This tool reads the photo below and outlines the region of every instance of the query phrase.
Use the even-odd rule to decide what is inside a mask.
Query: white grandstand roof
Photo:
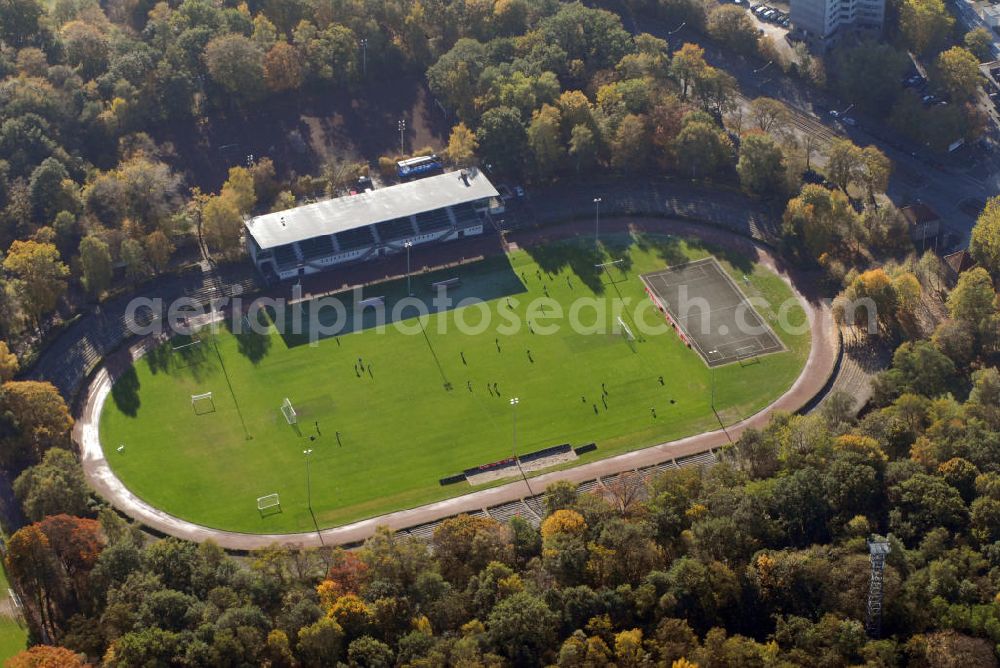
[[[452,172],[348,196],[317,202],[287,210],[254,217],[246,223],[246,227],[261,249],[267,249],[324,235],[332,234],[469,202],[498,196],[498,192],[480,170],[465,170],[466,178],[462,177],[463,172]]]

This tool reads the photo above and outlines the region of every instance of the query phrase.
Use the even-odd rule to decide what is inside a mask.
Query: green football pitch
[[[715,369],[715,403],[722,421],[732,423],[766,406],[793,383],[809,354],[809,334],[784,332],[776,323],[779,306],[793,297],[785,282],[767,269],[698,242],[669,236],[621,236],[604,239],[599,250],[588,240],[558,242],[412,278],[413,295],[431,302],[433,282],[459,277],[462,282],[448,293],[455,298],[479,297],[486,305],[459,307],[420,318],[405,313],[382,331],[367,321],[352,325],[354,331],[310,343],[305,336],[280,332],[274,323],[295,318],[329,323],[333,312],[271,312],[267,334],[201,331],[198,344],[174,350],[186,341],[180,337],[146,355],[116,382],[101,415],[101,439],[110,464],[126,486],[145,501],[178,517],[216,528],[258,533],[308,531],[314,527],[307,494],[319,526],[328,527],[473,491],[468,483],[440,486],[439,478],[512,455],[513,413],[516,409],[516,449],[522,454],[553,445],[597,443],[597,448],[574,461],[575,465],[719,427],[711,406],[713,371],[670,330],[643,336],[641,324],[660,325],[664,319],[648,302],[639,274],[713,254],[749,297],[764,298],[772,307],[756,307],[784,342],[786,351]],[[584,299],[608,305],[603,321],[617,322],[611,301],[625,302],[624,322],[638,337],[633,346],[620,332],[577,333],[569,324],[574,307],[581,323],[591,326],[598,320],[594,308],[580,305]],[[362,298],[383,297],[389,310],[407,291],[406,280],[369,286]],[[279,493],[282,512],[258,514],[257,497]],[[287,396],[298,414],[298,428],[290,427],[280,409]],[[801,325],[806,317],[797,303],[787,312],[792,325]],[[213,401],[193,409],[191,395],[213,392]],[[547,305],[528,313],[530,302],[543,298]],[[603,272],[594,265],[612,260],[622,260]],[[636,305],[650,306],[636,316]],[[557,333],[542,333],[555,323]],[[508,399],[520,398],[515,410]],[[310,487],[307,493],[307,449]]]

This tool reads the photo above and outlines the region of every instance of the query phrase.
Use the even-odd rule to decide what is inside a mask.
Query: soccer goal
[[[628,277],[624,263],[624,258],[593,265],[598,272],[603,274],[607,278],[608,284],[614,284],[627,281]],[[613,274],[612,269],[616,270]]]
[[[292,405],[290,399],[286,397],[282,403],[281,410],[288,424],[293,426],[297,424],[297,413]]]
[[[207,392],[207,393],[191,395],[191,405],[196,415],[200,415],[215,412],[214,396],[212,392]]]
[[[257,505],[258,511],[262,516],[274,512],[281,512],[279,493],[274,493],[257,498]]]
[[[624,321],[622,317],[618,316],[617,321],[618,325],[621,329],[623,335],[632,351],[636,353],[636,338],[633,332]]]
[[[201,344],[202,340],[199,338],[194,338],[190,341],[179,345],[175,345],[171,348],[173,352],[182,352],[193,347]]]

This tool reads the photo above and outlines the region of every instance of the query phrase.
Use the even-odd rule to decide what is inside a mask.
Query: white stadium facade
[[[494,213],[501,210],[499,192],[480,170],[466,169],[314,203],[287,210],[254,217],[246,222],[248,253],[259,271],[267,280],[282,280],[324,271],[343,264],[383,257],[404,251],[406,242],[414,245],[453,240],[482,234],[493,206]]]

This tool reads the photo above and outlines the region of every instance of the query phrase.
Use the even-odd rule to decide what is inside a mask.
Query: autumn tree
[[[691,178],[709,176],[723,167],[731,159],[732,143],[723,131],[714,124],[705,113],[689,113],[684,119],[683,126],[674,141],[674,147],[678,163],[678,171],[682,174],[690,174]]]
[[[945,6],[943,0],[905,0],[900,9],[900,29],[906,42],[910,49],[921,55],[933,51],[944,43],[954,23],[954,19]]]
[[[8,575],[19,583],[23,591],[31,597],[31,601],[37,612],[41,627],[50,635],[55,635],[56,629],[57,604],[61,597],[61,583],[57,565],[52,555],[49,539],[37,524],[32,524],[18,530],[9,538],[4,562]]]
[[[435,555],[439,560],[442,576],[458,586],[464,586],[470,577],[484,568],[491,562],[511,563],[513,556],[511,536],[509,528],[491,519],[462,515],[444,522],[435,530],[433,540]]]
[[[19,361],[16,355],[9,349],[8,344],[4,341],[0,340],[0,384],[6,383],[14,378],[19,370]]]
[[[518,111],[512,107],[501,106],[491,109],[482,115],[476,135],[482,158],[493,164],[499,172],[515,172],[523,161],[527,145],[527,136]]]
[[[995,345],[1000,337],[1000,315],[997,308],[998,298],[991,279],[987,271],[981,267],[977,267],[961,274],[956,286],[948,296],[947,304],[950,316],[963,324],[974,337],[976,348],[990,348]]]
[[[141,281],[147,277],[148,273],[148,264],[145,255],[145,250],[141,242],[134,239],[129,238],[122,241],[120,248],[120,257],[125,269],[125,277],[129,282],[134,284]]]
[[[72,184],[68,172],[62,162],[53,157],[44,160],[32,173],[29,184],[29,192],[34,220],[39,224],[49,224],[59,211],[75,209],[78,204],[74,194],[67,189],[67,184]]]
[[[598,153],[598,147],[597,140],[592,130],[587,125],[579,124],[572,127],[568,147],[568,153],[573,159],[578,173],[582,167],[591,165],[596,161]]]
[[[784,103],[769,97],[758,97],[750,102],[750,114],[757,128],[763,132],[778,136],[784,135],[788,131],[791,120],[791,113]]]
[[[848,287],[845,293],[849,301],[857,307],[873,308],[878,321],[886,325],[893,324],[898,308],[898,298],[893,281],[880,267],[859,274]]]
[[[819,185],[807,184],[802,189],[799,195],[788,202],[783,218],[783,229],[786,236],[802,244],[813,258],[817,258],[836,249],[838,242],[851,237],[858,224],[857,216],[848,199],[842,191],[832,191]]]
[[[307,665],[315,666],[334,665],[340,657],[343,650],[344,631],[334,619],[325,617],[312,624],[301,628],[298,632],[298,639],[297,646],[299,655],[303,658]]]
[[[993,197],[988,200],[975,225],[972,230],[969,251],[975,259],[980,264],[996,278],[1000,278],[1000,197]]]
[[[301,62],[301,56],[295,48],[284,41],[277,41],[265,54],[263,60],[263,76],[268,89],[273,92],[295,91],[303,84],[304,74]]]
[[[216,37],[208,42],[204,51],[204,61],[210,76],[222,89],[238,100],[252,101],[260,97],[265,89],[263,54],[258,46],[249,38],[233,33]]]
[[[974,95],[979,85],[979,61],[971,52],[961,47],[955,46],[939,54],[935,62],[935,84],[947,94],[950,99],[956,102],[965,101]]]
[[[854,144],[850,140],[837,138],[832,141],[827,154],[828,161],[827,170],[831,181],[846,193],[849,186],[858,179],[863,167],[863,156],[862,149]]]
[[[524,665],[529,665],[537,663],[542,653],[550,647],[555,639],[557,618],[543,600],[526,592],[518,592],[498,603],[491,612],[487,620],[489,637],[494,646],[515,662]]]
[[[159,230],[155,230],[144,238],[145,255],[148,261],[153,270],[158,274],[163,272],[168,268],[170,259],[174,249],[174,245],[163,231]]]
[[[967,32],[963,38],[963,44],[979,61],[984,62],[992,59],[992,43],[993,39],[990,32],[986,28],[978,27]]]
[[[648,165],[651,149],[648,123],[645,115],[633,114],[628,114],[622,120],[614,137],[611,148],[611,162],[614,167],[629,171],[641,171]]]
[[[0,462],[7,466],[19,463],[36,463],[46,451],[54,447],[68,447],[69,435],[73,422],[65,403],[54,386],[47,382],[31,381],[11,381],[0,386]]]
[[[96,520],[72,516],[67,514],[57,514],[45,518],[37,524],[48,540],[49,547],[60,569],[70,584],[77,602],[82,602],[87,595],[88,575],[96,564],[105,544],[105,539],[102,533],[100,523]]]
[[[236,197],[219,195],[208,197],[201,209],[201,220],[204,237],[209,248],[228,256],[233,256],[238,252],[242,231],[243,221]]]
[[[110,287],[113,269],[111,256],[108,244],[98,237],[93,235],[88,235],[82,239],[79,246],[80,260],[82,271],[82,282],[88,293],[94,296],[98,296]]]
[[[736,52],[745,55],[751,55],[757,50],[758,30],[743,8],[735,5],[722,5],[713,9],[709,14],[707,28],[710,35],[724,45]]]
[[[879,149],[872,144],[861,149],[860,167],[857,171],[857,179],[864,188],[870,201],[875,202],[875,193],[883,193],[887,191],[892,169],[892,164],[889,158]]]
[[[739,159],[736,167],[742,187],[749,193],[757,195],[769,195],[776,194],[783,188],[785,177],[785,166],[782,151],[770,136],[761,132],[754,132],[744,136],[741,141]]]
[[[81,468],[72,452],[61,448],[53,448],[44,453],[41,463],[27,469],[18,476],[14,483],[14,490],[28,518],[34,521],[41,521],[45,516],[65,513],[72,515],[82,515],[86,513],[88,505],[89,491]]]
[[[696,44],[686,43],[673,55],[670,68],[672,76],[681,84],[681,98],[686,98],[689,90],[695,81],[701,77],[708,66],[704,58],[704,49]]]
[[[550,176],[558,167],[564,154],[564,149],[561,137],[561,114],[558,108],[545,103],[541,108],[534,111],[531,122],[527,129],[527,142],[534,158],[534,164],[538,174],[543,178]]]
[[[47,645],[37,645],[22,651],[6,660],[5,664],[6,668],[86,668],[90,666],[83,655],[63,647]]]
[[[223,185],[220,196],[231,198],[241,214],[246,214],[251,212],[256,203],[256,196],[254,179],[249,169],[239,166],[229,168],[227,181]]]
[[[465,167],[472,165],[474,163],[475,155],[478,145],[475,134],[464,123],[460,122],[452,128],[448,143],[445,152],[447,156],[456,166]]]
[[[17,279],[17,288],[23,307],[36,325],[40,324],[42,316],[54,309],[59,299],[65,292],[67,287],[66,280],[69,274],[68,268],[61,261],[59,253],[54,244],[37,242],[33,240],[22,241],[17,239],[11,246],[3,262],[3,267]]]

